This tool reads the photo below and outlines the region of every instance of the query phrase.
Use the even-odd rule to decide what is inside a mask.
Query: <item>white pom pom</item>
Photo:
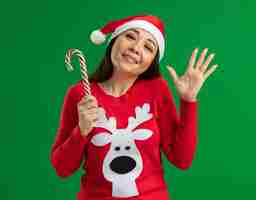
[[[105,34],[104,34],[99,30],[95,30],[91,33],[90,37],[91,41],[95,44],[103,44],[101,43],[105,42],[106,38]]]

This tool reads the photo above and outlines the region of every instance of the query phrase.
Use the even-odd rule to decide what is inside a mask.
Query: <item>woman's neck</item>
[[[124,94],[133,84],[136,81],[137,77],[126,79],[128,78],[120,78],[122,77],[116,78],[113,77],[101,83],[101,85],[105,90],[107,93],[113,96],[118,97]]]

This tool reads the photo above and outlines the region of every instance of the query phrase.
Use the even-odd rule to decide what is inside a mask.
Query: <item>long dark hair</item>
[[[94,82],[92,81],[99,82],[103,82],[107,80],[112,76],[113,70],[113,65],[111,59],[111,53],[112,47],[117,37],[112,39],[106,49],[106,51],[105,55],[101,61],[97,69],[90,75],[89,76],[89,82]],[[157,53],[149,68],[146,71],[139,75],[137,79],[151,79],[156,78],[160,76],[159,61],[159,50],[157,50]]]

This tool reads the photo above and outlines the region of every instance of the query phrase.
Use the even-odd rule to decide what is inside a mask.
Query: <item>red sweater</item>
[[[96,127],[85,137],[81,135],[78,122],[77,104],[83,96],[83,91],[82,82],[80,81],[68,88],[64,101],[61,113],[60,123],[55,140],[51,152],[51,162],[56,171],[57,175],[64,178],[71,175],[82,166],[85,172],[81,179],[80,190],[77,194],[77,200],[117,200],[121,199],[134,200],[169,200],[167,186],[164,180],[163,173],[163,169],[160,150],[162,150],[170,162],[178,168],[185,170],[191,165],[195,152],[197,140],[197,102],[190,102],[180,99],[180,115],[177,114],[174,101],[166,80],[161,77],[150,80],[136,80],[126,93],[119,97],[115,97],[107,94],[96,81],[90,84],[92,95],[96,96],[101,112]]]

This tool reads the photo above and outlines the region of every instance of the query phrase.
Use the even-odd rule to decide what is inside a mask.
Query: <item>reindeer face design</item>
[[[152,136],[152,131],[147,129],[141,129],[133,130],[140,124],[152,118],[152,114],[148,113],[149,111],[149,104],[145,103],[142,108],[138,107],[135,108],[135,117],[129,117],[128,122],[127,128],[123,129],[116,129],[116,121],[115,117],[106,118],[105,111],[103,108],[99,108],[98,120],[95,127],[101,127],[106,129],[110,132],[103,132],[99,133],[92,138],[92,143],[97,146],[103,146],[110,143],[110,148],[104,159],[103,164],[103,174],[106,179],[112,183],[112,197],[129,197],[138,195],[138,192],[135,180],[140,174],[143,168],[143,164],[142,159],[140,153],[135,144],[135,140],[145,140]]]

